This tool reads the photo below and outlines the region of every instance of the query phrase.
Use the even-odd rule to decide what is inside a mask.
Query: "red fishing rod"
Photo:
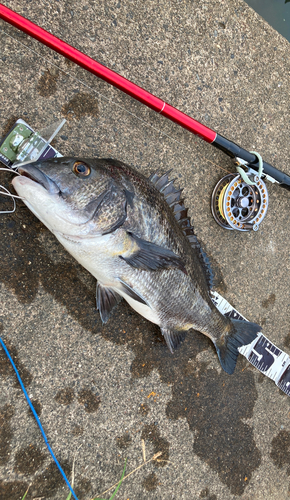
[[[88,56],[17,13],[0,3],[0,18],[29,35],[58,53],[129,95],[165,117],[178,124],[224,152],[228,156],[241,159],[257,171],[259,167],[259,160],[256,155],[242,148],[233,142],[220,135],[169,104],[96,61]],[[283,187],[290,190],[290,177],[267,163],[263,161],[263,170],[265,174],[273,178]]]
[[[137,85],[101,64],[27,19],[0,3],[0,18],[72,61],[83,68],[174,122],[221,150],[231,158],[236,158],[240,164],[248,169],[249,176],[240,173],[240,178],[231,173],[220,181],[214,191],[212,201],[212,209],[215,219],[223,228],[244,230],[258,229],[259,224],[264,217],[268,207],[267,189],[260,176],[263,176],[285,188],[290,191],[290,177],[263,160],[258,153],[248,151],[224,137]]]

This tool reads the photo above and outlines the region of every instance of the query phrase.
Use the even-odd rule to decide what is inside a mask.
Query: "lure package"
[[[15,169],[21,164],[28,163],[38,160],[44,159],[43,160],[62,156],[59,152],[50,145],[50,143],[62,127],[66,120],[55,123],[39,132],[35,132],[35,130],[22,119],[18,119],[8,133],[0,143],[0,161],[7,167]]]

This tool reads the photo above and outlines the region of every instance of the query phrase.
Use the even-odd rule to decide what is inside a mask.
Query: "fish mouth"
[[[56,183],[34,165],[24,165],[26,166],[21,166],[18,168],[18,172],[21,176],[26,177],[35,182],[39,184],[43,187],[51,194],[59,194],[60,190]]]

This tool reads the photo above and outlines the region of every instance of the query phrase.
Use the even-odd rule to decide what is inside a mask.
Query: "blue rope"
[[[44,430],[37,414],[28,395],[20,376],[18,371],[3,341],[0,336],[0,343],[2,346],[15,372],[17,377],[26,399],[34,416],[39,427],[45,442],[49,451],[59,470],[63,477],[73,496],[75,500],[79,500],[78,499],[71,486],[65,474],[53,452],[47,440]]]

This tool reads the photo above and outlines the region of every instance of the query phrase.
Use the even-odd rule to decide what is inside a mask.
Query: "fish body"
[[[239,346],[250,343],[261,329],[257,324],[233,321],[222,315],[214,305],[210,297],[210,270],[205,256],[195,236],[181,198],[181,190],[177,190],[166,174],[162,176],[154,174],[147,178],[132,168],[116,160],[102,159],[58,158],[19,167],[20,176],[13,178],[14,188],[31,211],[44,223],[71,255],[97,279],[97,304],[102,320],[106,322],[112,309],[122,297],[141,315],[159,326],[171,351],[183,340],[188,330],[195,329],[208,336],[214,342],[223,369],[229,373],[234,372]]]

